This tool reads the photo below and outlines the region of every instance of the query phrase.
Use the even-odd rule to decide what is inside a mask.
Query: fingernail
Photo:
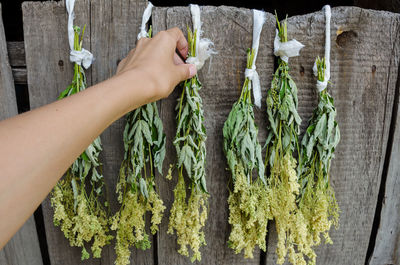
[[[190,64],[189,67],[189,71],[190,77],[193,77],[197,72],[196,66],[194,64]]]

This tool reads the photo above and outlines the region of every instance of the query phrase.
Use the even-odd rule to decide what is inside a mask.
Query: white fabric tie
[[[299,54],[300,50],[305,46],[293,38],[292,40],[285,42],[281,42],[278,29],[276,29],[276,35],[274,41],[274,54],[275,56],[279,56],[282,60],[288,63],[289,58],[292,57],[299,56]]]
[[[74,12],[74,8],[75,0],[66,0],[66,7],[68,14],[68,32],[70,51],[70,61],[79,65],[81,65],[86,69],[90,67],[93,61],[93,55],[87,50],[83,49],[79,51],[74,49],[74,35],[75,35],[73,26],[74,16],[75,16]]]
[[[139,34],[138,34],[137,38],[139,41],[139,39],[148,37],[148,33],[146,29],[146,25],[150,18],[153,5],[150,1],[149,1],[147,6],[143,14],[142,21]]]
[[[86,69],[88,69],[91,65],[94,59],[92,53],[87,50],[82,48],[83,49],[79,51],[75,50],[71,50],[70,53],[70,61],[73,62],[78,63],[76,64],[81,65]]]
[[[203,66],[206,60],[211,57],[212,54],[216,54],[213,48],[214,45],[212,41],[208,39],[201,38],[201,32],[200,9],[198,5],[190,4],[190,8],[192,16],[193,30],[193,34],[196,34],[196,40],[195,55],[197,56],[187,58],[186,63],[193,64],[196,66],[197,70],[200,70]]]
[[[251,80],[253,92],[254,102],[255,105],[260,108],[261,106],[261,88],[259,76],[256,70],[256,66],[255,65],[259,47],[260,36],[262,29],[263,25],[266,21],[266,17],[265,12],[253,9],[253,37],[252,48],[254,52],[254,57],[251,68],[246,68],[245,73],[245,77]]]
[[[324,81],[317,80],[316,86],[318,91],[319,92],[323,91],[327,86],[330,78],[330,51],[331,47],[330,38],[330,27],[331,13],[331,9],[329,5],[326,5],[322,8],[325,12],[326,27],[325,28],[325,63],[326,68],[324,74]],[[318,71],[317,66],[315,61],[313,68],[314,76],[318,76]]]

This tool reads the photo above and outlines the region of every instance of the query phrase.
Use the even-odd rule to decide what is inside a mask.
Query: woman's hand
[[[152,90],[152,96],[148,101],[153,101],[167,97],[178,83],[192,77],[196,74],[196,67],[191,64],[185,64],[181,58],[186,59],[188,52],[188,43],[181,30],[177,28],[173,28],[166,31],[161,31],[152,38],[142,38],[138,41],[135,49],[131,50],[127,57],[121,61],[118,67],[116,77],[131,79],[130,76],[133,72],[140,73],[140,76],[148,81]],[[179,56],[176,52],[180,54]]]

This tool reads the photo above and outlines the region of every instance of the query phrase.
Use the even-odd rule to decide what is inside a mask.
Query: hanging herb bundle
[[[229,207],[229,222],[231,226],[231,231],[228,244],[236,253],[240,253],[243,249],[245,258],[253,258],[253,252],[256,245],[257,245],[266,252],[266,236],[268,219],[271,219],[268,199],[268,192],[266,182],[264,176],[264,165],[261,150],[262,149],[257,137],[258,133],[258,128],[254,119],[253,105],[251,99],[251,92],[253,89],[255,104],[260,107],[261,99],[260,85],[258,75],[255,71],[255,63],[258,51],[260,37],[262,26],[266,20],[265,12],[253,10],[253,48],[247,50],[247,62],[244,82],[239,100],[235,102],[223,128],[224,143],[223,147],[232,177],[232,182],[233,190],[230,190],[228,201]],[[253,178],[253,169],[257,169],[258,176]],[[260,100],[258,104],[256,100]]]
[[[158,226],[161,222],[165,208],[164,204],[157,192],[155,181],[155,177],[156,169],[162,175],[162,167],[165,156],[165,135],[163,132],[163,125],[159,115],[157,105],[153,102],[141,107],[127,114],[126,119],[126,123],[123,135],[124,147],[125,151],[124,158],[120,168],[119,177],[116,190],[121,208],[113,217],[111,229],[117,231],[115,248],[117,256],[115,264],[120,265],[125,265],[130,263],[130,252],[129,247],[134,246],[140,249],[145,250],[151,248],[151,243],[145,227],[146,223],[146,213],[151,211],[151,225],[150,229],[153,236],[158,230]],[[151,14],[152,6],[150,2],[144,13],[144,27]],[[144,31],[145,36],[151,38],[152,29],[151,26],[148,32]],[[138,39],[143,37],[140,32]]]
[[[201,260],[201,254],[199,250],[201,246],[206,244],[205,237],[203,229],[207,218],[207,201],[209,196],[206,185],[206,131],[204,125],[204,119],[202,99],[199,94],[199,91],[202,87],[197,75],[184,82],[182,92],[176,107],[177,113],[177,132],[173,143],[176,149],[178,161],[176,165],[178,173],[178,181],[174,191],[174,201],[170,213],[168,233],[173,234],[175,229],[177,236],[177,242],[180,246],[178,252],[182,255],[189,256],[189,247],[193,253],[190,261]],[[200,8],[196,5],[190,5],[193,18],[194,33],[188,28],[189,57],[188,61],[193,60],[199,70],[206,60],[213,52],[210,47],[211,41],[200,38]],[[167,176],[168,179],[172,179],[172,166]],[[187,178],[185,181],[184,172]],[[190,193],[187,197],[187,192]]]
[[[229,219],[232,229],[229,239],[229,245],[236,253],[240,253],[244,248],[244,256],[247,258],[253,258],[253,252],[256,245],[257,245],[266,252],[266,241],[267,225],[270,215],[269,204],[267,200],[267,188],[264,176],[264,164],[262,159],[261,148],[257,137],[258,131],[254,118],[253,106],[251,102],[251,90],[249,78],[246,77],[239,100],[235,102],[223,128],[224,144],[223,148],[232,175],[233,189],[230,193],[228,200],[229,208],[230,212]],[[251,69],[254,58],[254,50],[249,49],[247,53],[247,68]],[[258,177],[253,180],[253,169],[258,169]]]
[[[299,206],[308,224],[308,231],[315,245],[319,245],[321,240],[320,236],[323,235],[326,243],[333,243],[329,236],[329,231],[332,225],[338,227],[339,209],[333,189],[330,184],[330,167],[333,154],[340,139],[340,133],[338,124],[335,119],[336,117],[336,112],[333,99],[326,90],[330,76],[330,19],[331,15],[330,6],[324,6],[326,21],[325,57],[321,59],[317,57],[314,67],[314,73],[317,77],[317,86],[319,97],[319,103],[310,120],[309,125],[302,140],[300,158],[299,172],[301,187],[301,192],[299,200]]]
[[[89,146],[77,159],[67,171],[64,176],[57,184],[54,188],[51,195],[51,204],[54,209],[54,214],[53,219],[55,226],[60,226],[65,236],[69,241],[71,246],[75,246],[82,247],[82,260],[91,257],[85,247],[85,242],[93,242],[91,248],[93,257],[100,259],[102,247],[109,243],[113,237],[108,234],[109,217],[108,219],[109,209],[107,201],[105,201],[104,186],[104,179],[101,173],[101,164],[99,161],[99,155],[102,149],[100,137],[98,137]],[[74,65],[74,75],[72,83],[59,95],[58,100],[79,92],[86,88],[86,79],[84,71],[81,65],[75,62]],[[74,27],[74,51],[82,51],[82,41],[85,27],[81,32],[80,27]]]
[[[332,243],[328,233],[332,224],[338,226],[339,210],[335,197],[334,192],[330,184],[329,175],[331,160],[334,156],[333,153],[340,139],[340,133],[338,125],[335,120],[336,112],[333,99],[325,89],[319,93],[319,102],[318,106],[314,111],[307,129],[301,144],[301,156],[299,169],[301,188],[301,193],[299,202],[299,206],[308,223],[308,230],[311,235],[313,240],[317,246],[320,242],[320,235],[323,234],[327,243]],[[323,83],[326,69],[325,58],[321,59],[318,56],[316,63],[318,80]]]
[[[280,56],[278,61],[279,65],[273,77],[271,87],[267,93],[267,112],[269,123],[269,131],[266,142],[266,164],[269,170],[270,176],[268,180],[269,190],[269,201],[272,216],[275,220],[278,237],[277,253],[278,257],[277,264],[283,264],[285,257],[289,253],[289,261],[293,264],[305,264],[304,254],[312,259],[315,255],[309,245],[305,220],[296,203],[296,197],[298,196],[300,189],[296,172],[296,160],[293,155],[298,146],[298,138],[301,119],[297,111],[298,102],[297,93],[297,88],[295,83],[289,74],[288,59],[292,56],[297,56],[299,51],[304,46],[295,40],[288,41],[287,34],[287,28],[286,19],[282,26],[277,18],[278,31],[275,40],[275,55]]]
[[[165,156],[165,135],[163,132],[163,125],[158,113],[157,105],[153,102],[137,109],[127,115],[127,121],[123,135],[125,151],[124,159],[121,165],[117,187],[118,200],[121,205],[120,209],[113,218],[112,225],[112,230],[117,230],[116,243],[115,250],[116,248],[117,258],[114,264],[129,264],[130,251],[128,247],[133,246],[144,250],[151,247],[149,236],[146,232],[145,225],[146,224],[145,217],[147,211],[151,211],[151,233],[154,234],[158,231],[158,226],[161,222],[165,207],[157,192],[155,182],[155,172],[157,169],[161,175],[163,161]]]

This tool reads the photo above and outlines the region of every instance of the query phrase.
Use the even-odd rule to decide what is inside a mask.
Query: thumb
[[[190,78],[194,76],[197,72],[196,66],[193,64],[181,64],[175,66],[177,74],[178,82],[183,81]]]

